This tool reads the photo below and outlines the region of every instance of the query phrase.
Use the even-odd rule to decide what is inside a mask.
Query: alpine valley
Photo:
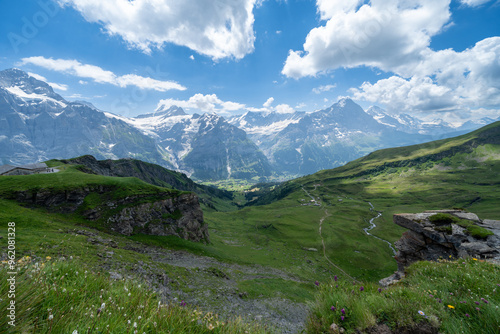
[[[287,179],[339,166],[365,155],[377,149],[410,145],[453,136],[474,130],[495,120],[486,118],[476,123],[469,122],[457,127],[441,121],[425,122],[406,114],[392,116],[378,107],[372,107],[365,111],[349,98],[342,99],[327,109],[310,112],[297,111],[290,113],[248,111],[243,114],[225,118],[214,113],[188,114],[180,107],[160,105],[155,111],[134,117],[126,117],[99,110],[89,103],[80,101],[69,102],[52,90],[51,86],[18,69],[9,69],[0,72],[0,159],[3,164],[26,164],[52,159],[65,159],[89,154],[99,159],[135,158],[181,172],[197,181],[214,181],[231,179],[248,180],[252,183]]]

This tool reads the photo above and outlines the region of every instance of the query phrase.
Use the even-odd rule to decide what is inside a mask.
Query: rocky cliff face
[[[125,207],[118,212],[107,219],[105,223],[109,224],[111,230],[122,234],[129,235],[140,233],[151,235],[157,235],[164,236],[173,235],[188,240],[209,242],[208,228],[203,219],[203,213],[198,202],[198,197],[194,194],[190,193],[154,202]],[[85,213],[86,216],[93,217],[100,216],[95,210],[90,210]],[[123,202],[119,204],[111,202],[106,204],[112,207],[123,206]]]
[[[155,194],[134,195],[119,199],[112,199],[111,193],[116,190],[112,187],[100,185],[91,185],[87,187],[65,190],[55,190],[47,189],[22,191],[12,194],[12,198],[20,202],[32,205],[45,207],[52,211],[67,213],[78,213],[87,219],[101,224],[105,229],[126,235],[131,235],[141,233],[151,235],[159,235],[163,236],[172,235],[188,240],[198,242],[209,242],[208,226],[204,223],[203,214],[199,204],[198,196],[193,193],[172,193],[168,192]],[[101,199],[108,198],[96,205],[90,205],[86,199],[88,195],[97,196]]]
[[[395,259],[398,265],[398,270],[393,276],[379,281],[383,285],[388,285],[404,276],[405,268],[417,261],[435,261],[441,258],[445,259],[454,258],[465,258],[472,257],[486,260],[500,264],[500,221],[492,220],[480,220],[476,214],[457,210],[437,210],[414,214],[394,214],[394,223],[409,229],[395,245],[398,250]],[[459,219],[443,220],[433,219],[439,214],[444,214]],[[468,231],[477,231],[479,227],[483,233],[476,233]],[[472,225],[473,229],[463,227]]]

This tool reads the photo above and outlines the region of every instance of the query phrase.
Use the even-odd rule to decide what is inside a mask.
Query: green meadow
[[[396,266],[389,243],[394,243],[405,230],[392,222],[393,213],[414,213],[432,209],[461,208],[476,213],[483,219],[500,219],[500,125],[496,123],[482,129],[460,137],[414,146],[377,151],[342,167],[324,171],[276,185],[262,186],[265,191],[236,183],[231,187],[258,191],[254,193],[236,192],[232,200],[217,199],[214,206],[202,205],[211,240],[209,244],[196,243],[173,237],[138,235],[127,237],[113,233],[100,223],[86,221],[78,210],[71,214],[14,201],[16,192],[35,192],[49,190],[59,192],[88,187],[101,186],[112,190],[111,195],[88,195],[83,204],[87,207],[104,203],[109,197],[122,198],[133,195],[152,201],[162,196],[176,196],[183,192],[152,185],[135,178],[106,177],[84,173],[75,166],[59,165],[61,171],[55,174],[0,177],[0,221],[4,222],[3,235],[8,221],[16,222],[16,257],[30,256],[22,275],[28,275],[23,285],[37,284],[27,273],[34,264],[50,257],[64,263],[70,258],[87,267],[89,272],[99,272],[104,284],[115,285],[108,277],[112,271],[118,271],[131,280],[138,279],[143,271],[154,277],[165,275],[172,278],[170,298],[185,299],[191,298],[203,304],[204,312],[224,310],[224,293],[239,296],[247,301],[270,302],[277,298],[313,307],[307,330],[312,333],[321,333],[337,315],[324,311],[333,298],[348,300],[347,296],[328,290],[333,277],[366,287],[374,295],[358,301],[369,305],[352,314],[347,329],[365,328],[383,322],[391,327],[412,326],[422,320],[412,312],[407,324],[402,320],[413,303],[424,309],[427,304],[420,304],[420,292],[411,291],[409,285],[423,284],[425,275],[414,275],[411,282],[394,288],[393,292],[402,296],[397,302],[381,300],[376,288],[377,281],[392,274]],[[455,320],[449,320],[443,310],[428,308],[440,321],[430,323],[449,333],[458,328]],[[50,332],[52,326],[37,299],[33,298],[41,332]],[[177,252],[195,263],[189,266],[157,260],[162,256]],[[207,323],[197,321],[191,329],[188,323],[182,333],[200,333],[207,330]],[[244,327],[235,327],[234,332],[245,331],[244,323],[229,316],[223,321],[234,321]],[[70,264],[56,264],[58,270],[76,271]],[[499,284],[497,267],[489,275]],[[364,230],[370,226],[370,220],[377,226],[368,235]],[[466,267],[472,269],[482,266],[468,261]],[[7,249],[6,237],[0,240],[1,249]],[[81,328],[81,318],[73,323],[74,328]],[[439,267],[427,275],[441,275]],[[156,320],[152,306],[147,316]],[[487,322],[491,314],[486,311],[481,314]],[[87,305],[98,305],[98,299],[92,299]],[[392,312],[397,307],[405,308],[400,313]],[[271,331],[255,325],[258,331]],[[98,324],[114,326],[115,322]],[[369,320],[359,321],[365,314]],[[470,328],[478,328],[480,321]],[[432,285],[429,290],[440,290]]]

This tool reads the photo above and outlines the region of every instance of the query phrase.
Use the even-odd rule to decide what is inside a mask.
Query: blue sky
[[[160,105],[179,105],[193,112],[215,111],[227,115],[253,110],[288,112],[295,110],[313,111],[333,104],[339,97],[349,96],[364,107],[378,105],[393,113],[408,113],[421,118],[441,117],[449,121],[500,115],[500,4],[497,0],[376,0],[368,1],[346,0],[219,0],[215,1],[149,0],[19,0],[0,2],[0,69],[17,67],[45,79],[66,99],[90,101],[100,109],[128,116],[152,112]]]

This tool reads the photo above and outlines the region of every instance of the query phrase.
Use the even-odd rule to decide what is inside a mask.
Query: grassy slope
[[[279,188],[266,198],[283,198],[262,206],[255,206],[232,212],[205,211],[205,219],[209,225],[212,244],[203,245],[169,237],[135,236],[131,238],[143,243],[173,249],[183,249],[199,254],[211,256],[228,263],[254,264],[276,268],[288,273],[292,280],[279,277],[252,278],[238,281],[238,286],[249,294],[249,298],[269,297],[280,293],[285,297],[298,301],[311,300],[313,295],[313,281],[328,282],[332,274],[340,274],[339,270],[329,264],[323,256],[318,224],[323,219],[322,231],[328,258],[352,276],[365,281],[375,281],[392,273],[396,268],[388,245],[365,234],[362,229],[368,226],[368,220],[377,214],[370,209],[369,202],[384,215],[375,221],[378,227],[371,232],[392,242],[398,239],[404,230],[392,224],[392,214],[398,212],[410,212],[459,206],[479,214],[481,218],[499,219],[500,146],[497,123],[468,135],[423,145],[379,151],[341,167],[291,181]],[[68,228],[72,229],[83,222],[61,215],[50,214],[42,210],[25,209],[10,201],[0,200],[0,219],[15,221],[23,232],[19,234],[19,253],[23,255],[56,256],[77,254],[83,262],[102,266],[104,260],[94,255],[98,250],[96,246],[87,242],[85,236],[68,234]],[[59,186],[64,188],[67,183],[84,184],[98,177],[101,182],[120,182],[126,191],[156,192],[158,187],[146,186],[138,180],[125,178],[121,180],[79,173],[70,168],[66,172],[43,176],[33,176],[33,185]],[[124,266],[139,261],[152,261],[147,255],[139,255],[119,247],[115,252]],[[175,276],[186,277],[191,274],[182,269],[161,264],[161,270]],[[311,200],[309,193],[320,202],[321,206],[303,206]],[[9,189],[19,186],[14,179],[5,179]],[[5,250],[6,242],[4,238],[0,243]],[[304,248],[316,248],[318,252],[308,250]],[[119,244],[126,242],[116,238]]]
[[[16,276],[16,291],[15,328],[7,323],[12,320],[4,315],[0,320],[0,332],[5,333],[164,333],[190,333],[194,334],[211,333],[268,333],[265,327],[246,324],[238,319],[226,322],[218,318],[216,314],[199,311],[182,303],[162,304],[158,296],[140,282],[126,280],[112,281],[100,272],[96,272],[85,263],[75,260],[54,261],[48,257],[34,263],[30,257],[22,257],[17,264],[18,272]],[[7,265],[3,263],[0,266],[0,294],[6,298],[0,300],[1,309],[6,311],[11,299],[7,297],[9,289],[6,278],[9,278]]]
[[[217,234],[212,233],[214,240],[229,238],[243,240],[242,245],[232,252],[235,257],[237,253],[246,253],[256,262],[273,264],[273,257],[280,254],[299,254],[302,247],[313,247],[321,250],[321,240],[318,232],[319,222],[327,209],[329,216],[324,219],[322,230],[328,257],[351,275],[364,280],[375,281],[392,273],[396,267],[392,257],[393,253],[385,243],[365,234],[362,228],[369,227],[368,221],[377,215],[370,208],[369,201],[383,215],[375,221],[377,227],[371,233],[392,242],[398,240],[405,229],[392,224],[392,214],[400,212],[419,212],[424,210],[457,207],[462,207],[478,214],[481,218],[500,219],[500,187],[500,122],[460,137],[419,145],[378,151],[339,168],[324,171],[288,182],[267,196],[267,205],[249,207],[236,213],[211,213],[206,215],[209,225],[217,230]],[[322,206],[301,206],[310,199],[302,188],[321,200]],[[288,256],[280,256],[279,267],[298,268],[293,260],[287,260]],[[334,272],[339,272],[327,264],[319,256],[316,260]],[[257,227],[270,224],[273,231]],[[255,248],[261,248],[260,255],[256,254]],[[229,247],[215,245],[221,249]]]
[[[500,303],[500,266],[470,259],[466,260],[448,261],[444,260],[438,263],[422,262],[417,263],[408,268],[408,277],[399,284],[386,289],[380,289],[378,285],[371,283],[354,285],[349,281],[342,280],[321,286],[308,322],[307,333],[328,333],[331,324],[335,323],[346,329],[346,333],[358,333],[357,329],[364,330],[383,323],[394,330],[404,328],[409,332],[417,332],[417,329],[434,328],[434,332],[447,333],[473,333],[495,334],[500,328],[500,319],[498,315]]]

